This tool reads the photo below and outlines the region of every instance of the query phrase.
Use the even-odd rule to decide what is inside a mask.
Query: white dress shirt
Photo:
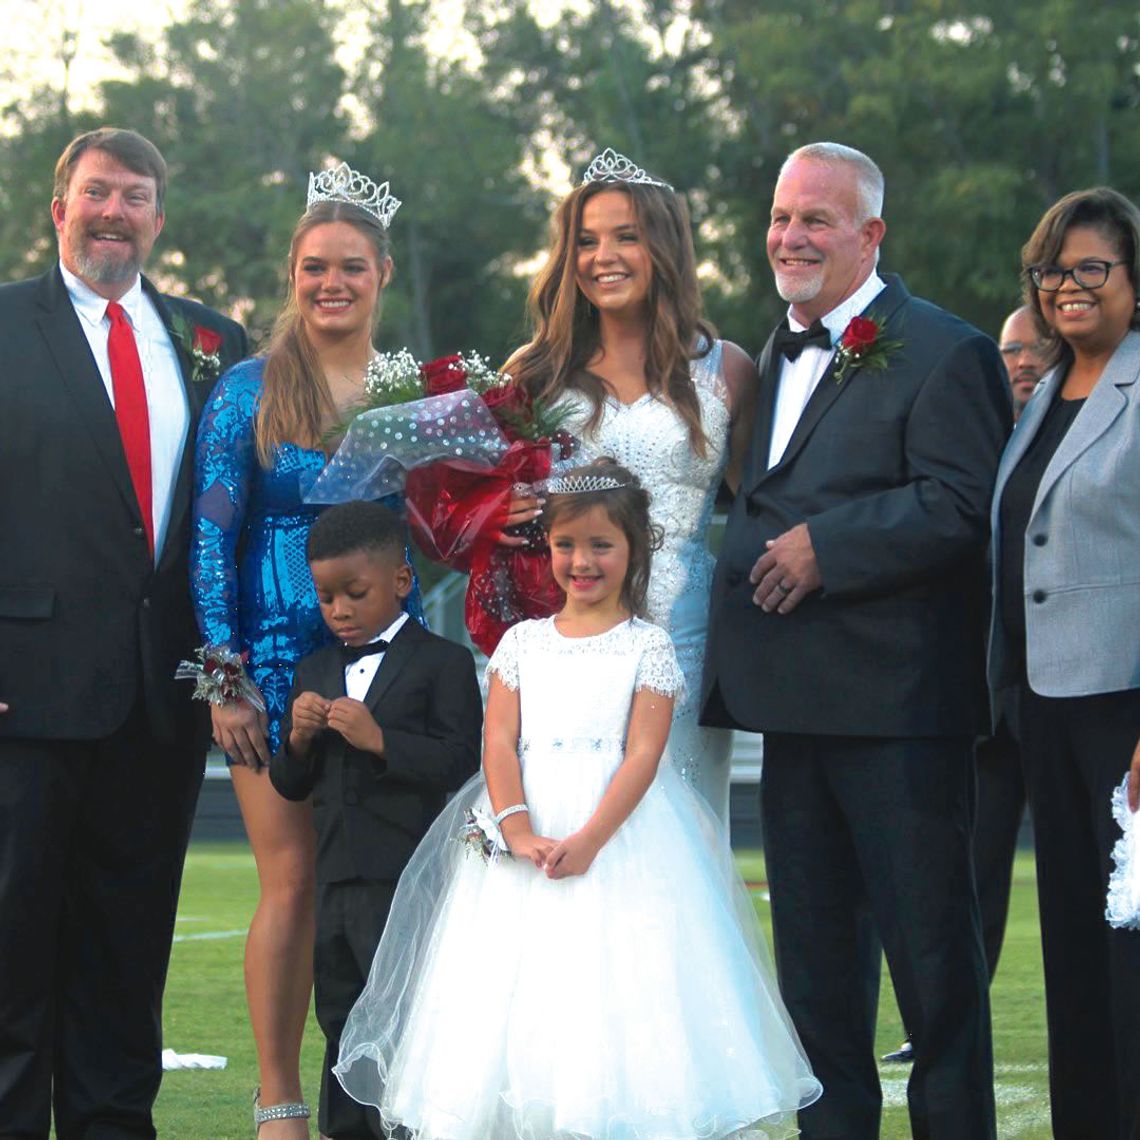
[[[135,335],[146,393],[151,447],[152,514],[156,563],[161,554],[169,521],[172,498],[189,428],[190,414],[177,352],[156,309],[141,287],[141,278],[137,278],[131,288],[120,300]],[[108,351],[110,323],[106,315],[108,301],[61,264],[60,271],[104,384],[110,404],[114,408],[114,393]]]
[[[810,398],[832,359],[833,351],[812,344],[802,350],[796,360],[792,361],[781,355],[781,360],[768,461],[769,470],[779,462]],[[885,282],[873,271],[858,290],[820,320],[830,333],[833,346],[838,342],[852,318],[862,313],[885,287]],[[789,308],[788,322],[792,332],[802,332],[808,327],[795,320]]]
[[[378,648],[376,652],[345,665],[345,688],[347,697],[363,702],[385,655],[385,650]],[[392,624],[379,634],[373,640],[383,640],[390,643],[408,619],[408,614],[404,611]]]

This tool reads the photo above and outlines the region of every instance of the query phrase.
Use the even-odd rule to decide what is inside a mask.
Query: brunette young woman
[[[608,454],[630,469],[652,493],[652,519],[664,532],[664,546],[653,558],[646,616],[669,631],[686,681],[686,695],[677,701],[666,757],[705,798],[724,824],[728,819],[730,733],[698,726],[698,701],[713,563],[706,536],[721,478],[735,486],[739,462],[750,431],[750,408],[758,377],[753,363],[737,345],[719,340],[703,317],[689,217],[682,195],[623,156],[607,149],[590,164],[580,185],[563,200],[552,221],[550,252],[529,296],[532,340],[513,355],[504,368],[532,396],[566,406],[568,429],[582,441],[574,465]],[[526,523],[541,514],[541,501],[531,495],[513,499],[508,524]]]

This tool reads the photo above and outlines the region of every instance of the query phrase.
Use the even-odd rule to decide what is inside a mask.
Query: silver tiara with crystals
[[[582,184],[598,182],[620,182],[656,186],[672,191],[673,187],[669,184],[654,177],[627,157],[610,148],[606,149],[594,158],[587,168],[582,179]]]
[[[361,208],[376,217],[384,228],[388,228],[394,215],[402,203],[389,192],[389,182],[378,185],[365,175],[351,169],[345,161],[334,168],[317,173],[310,172],[306,209],[321,201],[342,201]]]
[[[563,476],[555,477],[547,481],[545,485],[546,493],[555,495],[585,493],[619,489],[631,485],[630,481],[620,479],[611,475],[575,474],[570,473]]]

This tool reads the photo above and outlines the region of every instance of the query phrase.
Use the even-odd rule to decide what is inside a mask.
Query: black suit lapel
[[[188,520],[192,498],[196,429],[205,398],[204,385],[196,385],[191,381],[192,365],[187,346],[175,331],[171,306],[144,276],[142,287],[155,308],[176,351],[180,369],[180,376],[189,412],[188,428],[174,485],[167,530],[161,558],[162,562],[179,555],[177,536],[183,534]]]
[[[382,698],[397,676],[408,664],[420,648],[425,638],[424,630],[410,615],[392,641],[375,675],[365,698],[365,704],[375,714]]]
[[[848,387],[856,370],[849,371],[842,383],[835,383],[834,374],[838,361],[838,354],[834,352],[832,358],[810,397],[797,423],[780,459],[770,470],[776,471],[792,460],[807,439],[819,420],[839,397],[843,390]]]
[[[41,278],[39,302],[43,311],[37,322],[41,333],[54,360],[64,388],[80,411],[80,418],[89,431],[96,448],[107,467],[113,482],[130,510],[141,519],[141,513],[130,475],[115,414],[89,344],[60,273],[57,268]]]
[[[338,645],[334,644],[328,647],[320,660],[319,672],[316,679],[318,693],[332,700],[346,695],[344,662]]]
[[[778,463],[770,469],[773,474],[792,461],[805,444],[818,422],[859,376],[860,368],[856,366],[850,368],[840,383],[835,380],[835,371],[839,362],[839,353],[835,352],[807,403]],[[909,295],[898,276],[884,276],[886,286],[867,307],[862,315],[874,314],[883,326],[883,336],[891,340],[891,323]],[[769,472],[763,471],[752,481],[752,487],[759,483]],[[773,382],[772,406],[775,399],[775,382]]]
[[[759,481],[767,469],[779,368],[782,356],[772,350],[776,333],[772,333],[756,361],[758,374],[757,401],[750,450],[746,466],[742,473],[742,487],[749,488]]]
[[[189,348],[177,331],[175,325],[175,307],[178,301],[173,298],[168,298],[158,292],[150,281],[143,276],[142,287],[158,313],[177,354],[183,387],[190,410],[192,422],[196,422],[209,391],[210,385],[193,383],[192,379],[193,371]]]

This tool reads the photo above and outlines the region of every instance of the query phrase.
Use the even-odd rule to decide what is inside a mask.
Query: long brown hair
[[[307,333],[297,305],[295,283],[297,249],[303,237],[315,227],[334,222],[349,223],[370,241],[381,271],[381,290],[384,285],[384,264],[390,259],[388,232],[373,215],[349,202],[321,201],[313,204],[298,221],[291,238],[287,267],[287,290],[284,304],[276,319],[267,350],[255,434],[257,456],[263,467],[271,466],[276,448],[286,441],[306,447],[320,446],[323,426],[336,411],[318,355]],[[373,320],[378,323],[381,305],[377,303]]]
[[[596,427],[602,415],[605,387],[600,379],[585,370],[600,346],[600,316],[576,285],[576,256],[584,206],[595,195],[614,190],[628,195],[653,267],[648,299],[649,319],[646,341],[646,382],[651,395],[666,398],[688,426],[691,449],[703,457],[707,441],[701,422],[700,407],[690,371],[692,357],[708,354],[716,333],[703,317],[688,210],[679,194],[663,187],[615,182],[592,182],[577,187],[564,199],[552,219],[550,253],[533,285],[527,303],[533,339],[509,359],[504,370],[533,397],[552,402],[570,388],[584,392],[594,406],[586,430]]]

